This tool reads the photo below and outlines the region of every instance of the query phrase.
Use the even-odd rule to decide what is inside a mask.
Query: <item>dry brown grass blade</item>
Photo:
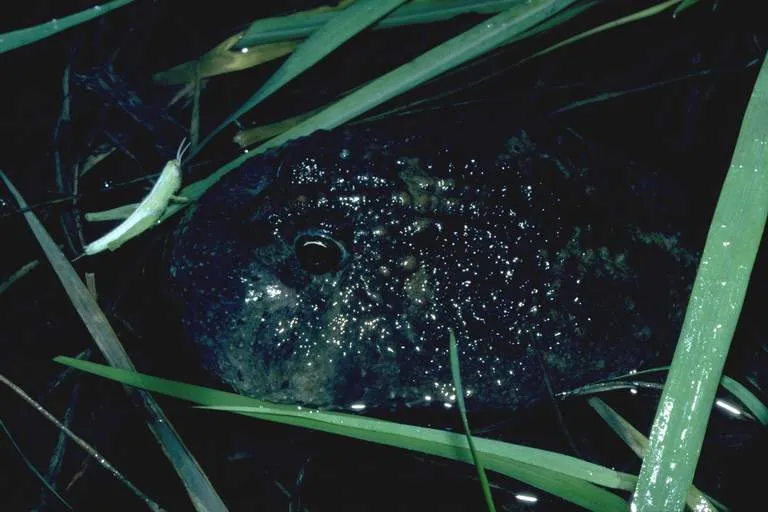
[[[593,396],[588,401],[589,405],[598,413],[605,422],[625,443],[638,457],[642,459],[648,446],[648,438],[645,436],[624,418],[602,400]],[[701,491],[694,486],[691,486],[686,502],[690,509],[703,512],[717,512],[717,509]]]
[[[31,211],[24,211],[24,216],[54,270],[62,283],[69,298],[102,353],[111,366],[129,371],[137,371],[104,314],[68,260],[55,243],[35,214]],[[141,406],[145,413],[145,421],[181,479],[196,510],[203,511],[227,511],[226,507],[195,459],[178,435],[159,405],[148,393],[129,388],[124,388],[137,406]],[[22,210],[27,209],[27,204],[19,192],[6,176],[4,172],[0,171],[0,176]]]
[[[199,73],[200,79],[249,68],[281,57],[292,52],[300,42],[290,41],[271,43],[250,47],[246,53],[230,50],[240,39],[243,33],[238,33],[225,40],[197,59],[180,64],[172,68],[156,73],[153,78],[156,82],[166,85],[174,85],[186,83],[195,79],[199,61]]]
[[[162,512],[163,510],[158,504],[143,492],[126,477],[92,446],[72,431],[39,403],[29,396],[22,388],[18,386],[5,376],[0,373],[0,382],[8,387],[21,398],[29,404],[39,413],[55,426],[75,443],[79,446],[100,465],[114,476],[133,493],[146,504],[148,508],[154,512]]]
[[[254,127],[239,131],[232,140],[242,148],[245,148],[250,146],[267,140],[282,133],[304,121],[323,109],[325,107],[321,107],[298,115],[269,124]]]
[[[39,260],[32,260],[21,267],[10,276],[4,281],[0,283],[0,295],[2,295],[7,289],[34,269],[39,265]]]

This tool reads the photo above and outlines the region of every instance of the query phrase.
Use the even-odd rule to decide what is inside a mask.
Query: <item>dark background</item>
[[[651,4],[638,1],[618,1],[589,13],[552,35],[498,51],[482,61],[393,100],[377,112],[454,90],[459,92],[420,105],[411,116],[388,117],[387,123],[420,121],[438,132],[446,116],[476,116],[483,129],[501,130],[518,122],[570,126],[594,145],[667,174],[684,188],[690,229],[682,235],[701,247],[767,41],[758,2],[704,1],[672,20],[671,11],[604,33],[519,66],[513,64],[547,43]],[[193,2],[140,0],[104,17],[41,42],[0,55],[0,165],[70,258],[81,252],[80,237],[91,241],[105,228],[80,222],[80,213],[137,201],[152,181],[132,181],[158,172],[188,132],[191,110],[189,99],[166,108],[181,87],[154,85],[151,74],[197,56],[255,19],[320,2]],[[482,504],[473,469],[292,429],[190,410],[185,403],[160,399],[232,510],[285,510],[291,502],[277,484],[288,488],[311,510],[440,508],[451,510],[478,509]],[[72,428],[95,446],[143,490],[170,510],[191,510],[180,484],[118,385],[68,372],[50,361],[56,354],[78,355],[92,343],[8,193],[0,190],[1,282],[27,262],[40,258],[41,265],[0,295],[0,371],[61,418],[69,414]],[[162,299],[163,258],[171,223],[111,254],[77,261],[76,269],[96,273],[100,302],[140,368],[173,378],[213,385],[195,370],[191,354],[179,345]],[[444,23],[365,33],[241,120],[243,125],[271,122],[332,101],[338,94],[404,62],[483,18],[471,15]],[[736,422],[714,414],[697,484],[737,510],[756,492],[746,460],[764,455],[763,432],[751,422]],[[56,483],[77,510],[141,510],[141,502],[76,447],[67,446]],[[757,307],[765,281],[764,248],[758,262],[726,372],[744,382],[764,385],[765,322]],[[54,451],[58,432],[8,390],[0,390],[0,416],[29,460],[44,472]],[[63,507],[47,496],[6,437],[0,437],[0,510],[58,510]],[[203,135],[241,104],[279,64],[279,60],[260,67],[207,80],[201,97]],[[582,452],[601,464],[636,472],[640,464],[580,402],[563,405],[582,420],[570,426]],[[531,411],[495,433],[502,438],[568,452],[569,447],[548,411]],[[0,19],[0,33],[61,17],[92,5],[88,2],[27,1],[6,9]],[[237,154],[230,127],[185,170],[186,184],[207,174]],[[637,427],[647,428],[655,408],[654,394],[641,395],[629,404],[623,396],[614,397]],[[119,150],[77,181],[71,169],[107,144]],[[513,494],[523,486],[497,476],[497,500],[516,511]],[[606,93],[618,93],[615,98],[574,108],[576,103]],[[544,500],[539,510],[569,510],[570,506]],[[69,115],[63,115],[64,82],[69,93]]]

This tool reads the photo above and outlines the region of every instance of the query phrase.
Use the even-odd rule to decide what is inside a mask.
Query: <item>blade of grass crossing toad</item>
[[[53,361],[124,384],[140,388],[147,391],[157,392],[173,397],[194,402],[201,405],[256,406],[269,407],[273,409],[291,412],[296,410],[296,406],[278,405],[237,394],[151,376],[65,356],[57,356]]]
[[[456,446],[466,451],[466,460],[471,462],[471,455],[468,450],[464,436],[445,431],[399,424],[350,414],[302,410],[294,406],[275,404],[232,393],[151,376],[69,357],[58,356],[53,361],[131,386],[194,402],[203,406],[235,409],[249,414],[267,411],[274,415],[293,415],[316,422],[322,419],[331,424],[356,426],[362,428],[377,425],[379,429],[394,434],[406,432],[430,441]],[[475,437],[476,446],[489,457],[495,457],[496,463],[502,459],[516,460],[552,469],[571,476],[585,478],[594,483],[611,488],[628,489],[626,475],[573,457],[528,447]]]
[[[456,340],[453,331],[449,328],[449,342],[450,364],[456,399],[467,440],[478,475],[488,510],[492,512],[495,512],[495,507],[483,464],[476,451],[470,429],[465,406],[463,387],[461,383],[460,370]]]
[[[533,0],[508,10],[485,21],[425,53],[413,60],[378,78],[291,129],[252,150],[237,157],[206,178],[193,183],[181,190],[180,195],[195,200],[225,175],[249,159],[289,140],[304,136],[321,129],[332,129],[444,72],[495,48],[503,42],[547,19],[573,4],[578,0]],[[180,211],[185,205],[170,205],[161,217],[161,221]]]
[[[359,0],[351,6],[337,14],[298,48],[293,53],[254,95],[210,133],[190,155],[190,159],[214,137],[231,123],[246,113],[298,75],[311,67],[341,45],[407,0]]]
[[[639,512],[654,510],[680,510],[693,480],[706,429],[725,361],[742,306],[768,213],[768,125],[764,122],[768,114],[768,66],[764,60],[744,116],[731,164],[724,181],[711,224],[686,312],[682,330],[652,427],[648,449],[642,465],[638,485],[633,498],[633,506]]]
[[[43,39],[50,37],[75,26],[86,22],[124,6],[135,0],[115,0],[111,2],[103,5],[97,5],[60,19],[54,19],[38,25],[5,33],[0,35],[0,54],[4,53],[23,46],[31,44]]]
[[[54,361],[126,384],[192,401],[202,405],[254,417],[263,420],[308,428],[452,459],[471,464],[472,458],[464,436],[450,432],[383,421],[349,414],[302,410],[294,406],[277,405],[239,395],[126,371],[86,361],[59,356]],[[543,450],[481,438],[474,438],[476,447],[489,469],[519,480],[592,510],[626,510],[625,500],[593,484],[630,491],[636,483],[635,477],[569,456]]]
[[[274,414],[247,412],[253,408],[231,407],[211,408],[225,410],[264,420],[302,427],[376,443],[473,464],[473,458],[466,445],[466,438],[462,435],[430,429],[395,424],[396,432],[391,432],[386,422],[367,419],[371,424],[358,427],[352,426],[348,419],[324,420],[309,411],[300,413],[305,417],[297,417],[299,413],[288,415],[282,412]],[[590,510],[610,511],[626,511],[624,500],[578,476],[550,469],[539,463],[533,464],[510,458],[497,456],[492,450],[482,445],[483,439],[476,439],[489,469],[547,492]],[[434,434],[423,439],[424,434]],[[566,457],[559,454],[549,453],[555,456]],[[535,457],[525,457],[532,462]]]
[[[102,311],[72,266],[32,211],[24,211],[24,216],[74,306],[103,355],[111,365],[129,371],[135,370],[133,364]],[[183,483],[196,509],[202,511],[225,511],[226,508],[197,462],[179,437],[162,410],[150,395],[133,390],[128,394],[142,406],[147,416],[147,425],[155,436]],[[22,210],[27,208],[26,202],[4,173],[0,170],[0,176]]]

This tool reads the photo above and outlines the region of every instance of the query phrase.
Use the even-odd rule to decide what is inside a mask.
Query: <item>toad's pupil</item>
[[[302,268],[308,272],[317,275],[333,272],[339,269],[344,255],[343,248],[335,241],[323,235],[303,235],[298,237],[295,243],[295,250],[298,261]]]

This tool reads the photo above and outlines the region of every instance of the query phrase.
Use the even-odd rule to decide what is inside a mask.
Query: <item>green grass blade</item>
[[[418,106],[427,104],[449,96],[475,87],[509,71],[520,65],[521,60],[513,64],[497,69],[492,72],[483,74],[475,80],[464,83],[450,90],[446,90],[434,95],[410,102],[410,103],[357,120],[354,122],[368,122],[386,118],[399,113],[418,112]],[[516,35],[500,44],[497,48],[516,43],[532,37],[563,24],[576,17],[600,3],[600,0],[590,0],[572,5],[522,33]],[[444,73],[437,79],[451,76],[461,72],[465,73],[474,67],[480,65],[490,56],[490,51],[488,56],[480,58]]]
[[[531,55],[520,61],[522,63],[534,58],[541,56],[578,41],[592,36],[601,32],[613,29],[625,24],[635,22],[660,13],[669,8],[673,5],[683,0],[668,0],[664,2],[636,12],[624,17],[614,20],[578,34],[557,43]]]
[[[768,67],[764,61],[747,108],[730,166],[723,185],[710,227],[680,336],[653,425],[648,449],[642,467],[633,505],[639,511],[662,510],[681,510],[692,482],[707,425],[724,364],[738,319],[768,214],[768,78]]]
[[[165,395],[194,402],[201,405],[205,405],[267,407],[279,412],[289,413],[297,411],[297,406],[280,405],[254,399],[237,394],[151,376],[65,356],[57,356],[54,361],[86,372],[149,391],[159,392]]]
[[[624,418],[599,398],[594,397],[587,400],[589,405],[599,414],[604,421],[640,459],[643,457],[648,444],[648,439]],[[699,512],[718,512],[715,507],[703,493],[694,486],[691,486],[689,493],[686,499],[686,503],[690,509]]]
[[[677,7],[673,14],[673,16],[677,16],[679,13],[688,8],[699,2],[699,0],[683,0],[680,6]]]
[[[0,283],[0,296],[9,288],[25,276],[30,272],[39,266],[39,260],[33,260],[28,262],[23,265],[9,276],[6,280]]]
[[[334,128],[400,94],[405,92],[442,73],[489,51],[506,41],[556,14],[578,0],[532,0],[493,17],[423,54],[410,62],[387,73],[291,129],[229,162],[205,179],[193,183],[181,190],[180,195],[194,201],[225,175],[249,159],[270,149],[281,145],[289,140],[308,135],[317,130]],[[161,221],[180,211],[185,205],[170,205],[161,217]]]
[[[99,349],[110,364],[128,370],[135,370],[134,365],[110,325],[105,315],[72,266],[32,211],[27,210],[27,204],[19,192],[6,176],[4,172],[0,171],[0,177],[17,202],[25,218],[71,301]],[[182,481],[196,509],[202,511],[226,511],[226,508],[192,454],[184,444],[158,404],[152,397],[146,394],[133,392],[128,394],[145,410],[147,424]]]
[[[187,400],[209,407],[238,413],[269,421],[308,428],[448,458],[472,464],[472,458],[464,436],[446,431],[400,424],[350,414],[303,410],[294,406],[274,404],[240,395],[140,374],[86,361],[59,356],[54,361],[129,385]],[[583,460],[553,452],[487,439],[474,437],[476,447],[488,469],[520,480],[592,510],[624,510],[627,506],[621,498],[595,485],[626,490],[634,488],[636,477],[609,469]]]
[[[617,413],[602,400],[593,396],[586,401],[600,416],[608,427],[615,432],[627,446],[641,459],[647,447],[648,439],[624,418]]]
[[[526,0],[435,0],[431,1],[412,2],[393,11],[372,27],[378,29],[443,21],[471,12],[485,14],[498,13]],[[237,47],[242,47],[280,41],[306,38],[330,20],[336,13],[313,10],[285,16],[261,19],[253,22],[238,43]]]
[[[303,44],[295,50],[292,54],[255,94],[211,132],[195,149],[189,156],[190,159],[197,153],[214,137],[231,123],[246,113],[298,75],[311,67],[354,36],[406,1],[407,0],[359,0],[350,7],[334,15],[323,27],[318,30]]]
[[[23,46],[31,44],[43,39],[50,37],[70,28],[106,14],[114,10],[133,2],[133,0],[115,0],[107,4],[94,6],[79,12],[60,19],[55,19],[35,26],[0,34],[0,54],[4,53]]]
[[[626,511],[626,504],[623,499],[591,483],[589,479],[594,477],[593,469],[595,465],[557,453],[475,437],[477,449],[486,463],[487,468],[543,490],[590,510]],[[336,413],[313,413],[308,411],[291,413],[254,412],[254,407],[210,407],[208,408],[237,413],[263,420],[287,424],[386,445],[473,464],[473,458],[467,446],[465,436],[449,432]],[[627,481],[634,482],[632,475],[627,475]]]
[[[540,34],[564,24],[574,18],[578,17],[584,12],[598,5],[602,0],[590,0],[575,3],[567,8],[560,11],[551,17],[520,34],[515,35],[510,39],[498,46],[505,46]],[[522,63],[520,60],[512,66],[518,66]]]
[[[449,350],[452,379],[454,384],[456,399],[470,452],[477,471],[486,503],[489,511],[495,512],[495,507],[485,471],[482,461],[478,455],[472,437],[466,412],[463,387],[461,383],[459,361],[456,340],[453,331],[449,329]]]
[[[295,138],[307,135],[319,129],[332,129],[385,102],[445,72],[493,49],[503,42],[545,20],[566,8],[577,0],[534,0],[523,5],[514,7],[481,23],[428,51],[411,61],[385,74],[292,129],[256,148],[255,152],[262,152]]]
[[[747,388],[737,381],[724,374],[721,381],[722,386],[737,398],[755,417],[763,426],[768,426],[768,409],[764,403]]]

